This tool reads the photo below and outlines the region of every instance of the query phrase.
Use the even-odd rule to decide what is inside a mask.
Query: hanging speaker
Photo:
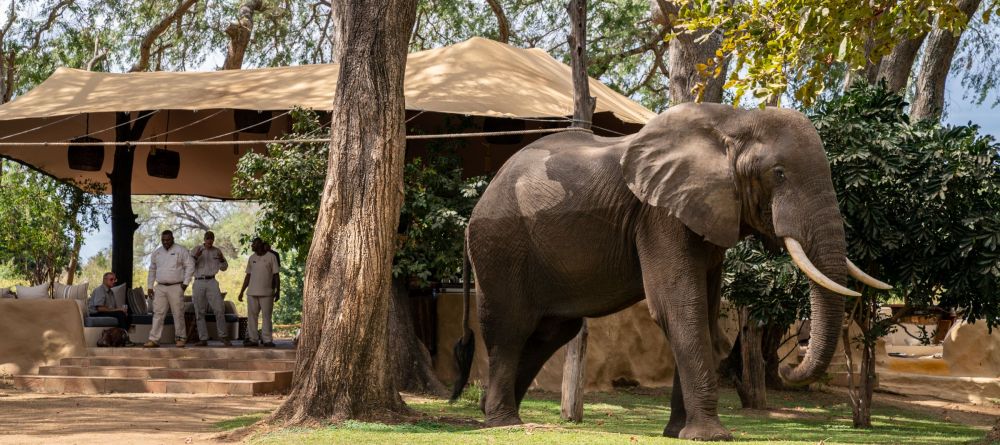
[[[235,129],[243,133],[266,134],[270,131],[273,114],[271,111],[262,111],[234,109],[233,112]]]
[[[483,132],[523,131],[526,127],[525,121],[517,119],[513,119],[486,117],[483,124]],[[520,144],[523,139],[523,135],[517,134],[513,135],[491,136],[485,137],[486,142],[493,144],[506,145]]]
[[[146,160],[146,168],[148,176],[166,179],[176,179],[179,173],[180,163],[180,156],[179,152],[163,149],[152,149],[149,154]]]
[[[67,152],[69,167],[74,170],[87,171],[97,171],[101,170],[104,161],[105,151],[104,147],[99,145],[74,145],[70,144]],[[95,138],[85,136],[73,139],[70,143],[85,143],[104,142]]]

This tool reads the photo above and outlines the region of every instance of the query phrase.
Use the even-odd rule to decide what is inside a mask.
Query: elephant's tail
[[[459,372],[459,376],[454,385],[453,391],[449,401],[450,403],[456,401],[461,395],[468,381],[471,371],[475,349],[475,336],[470,327],[470,323],[469,316],[471,303],[470,298],[471,264],[466,245],[463,251],[463,325],[464,333],[462,337],[455,345],[453,349],[456,362]]]

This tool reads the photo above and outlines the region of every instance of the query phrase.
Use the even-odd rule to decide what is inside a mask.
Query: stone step
[[[237,347],[226,348],[222,347],[196,347],[176,348],[172,347],[150,348],[132,348],[89,348],[87,355],[93,357],[120,357],[143,358],[197,358],[220,359],[245,359],[249,360],[264,359],[296,360],[296,351],[292,349],[251,348]]]
[[[184,379],[156,379],[113,377],[36,375],[20,375],[13,378],[15,387],[35,392],[50,393],[74,393],[89,394],[112,393],[181,393],[235,395],[257,395],[279,393],[287,390],[287,385],[283,387],[279,383],[271,381],[253,380],[205,379],[196,380]]]
[[[38,368],[37,375],[48,376],[82,376],[128,378],[159,379],[204,379],[272,381],[290,384],[293,371],[248,370],[173,368],[152,367],[78,366],[60,366],[42,366]]]
[[[293,371],[295,366],[295,360],[265,359],[252,360],[244,359],[187,358],[151,358],[120,356],[99,356],[97,357],[68,357],[60,359],[59,365],[83,367],[139,367],[203,369],[207,368],[214,369],[273,371]]]

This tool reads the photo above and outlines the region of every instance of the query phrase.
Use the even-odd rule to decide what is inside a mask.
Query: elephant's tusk
[[[827,277],[814,266],[805,253],[800,243],[794,239],[789,237],[785,237],[784,242],[787,249],[797,267],[808,277],[814,282],[823,287],[833,292],[847,296],[858,297],[862,295],[858,292],[851,290],[835,282],[831,279]]]
[[[859,281],[869,286],[877,289],[886,290],[892,289],[892,286],[885,283],[870,276],[855,265],[849,258],[845,258],[850,275]]]

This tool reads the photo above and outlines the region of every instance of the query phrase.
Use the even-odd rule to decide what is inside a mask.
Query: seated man
[[[91,295],[89,305],[90,316],[112,317],[117,319],[118,323],[118,327],[128,330],[131,324],[131,318],[127,312],[127,308],[118,306],[111,289],[116,282],[116,275],[112,272],[108,272],[103,275],[102,285],[95,288]]]

